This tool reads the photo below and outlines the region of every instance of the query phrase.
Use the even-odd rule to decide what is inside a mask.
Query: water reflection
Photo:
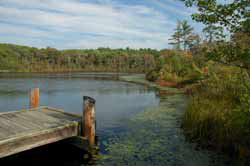
[[[155,95],[154,90],[146,87],[142,85],[138,85],[133,83],[128,83],[115,80],[89,79],[85,77],[79,78],[83,74],[79,74],[76,76],[65,76],[61,77],[49,76],[48,75],[40,77],[40,75],[26,76],[23,79],[19,74],[15,79],[14,75],[6,77],[0,76],[0,112],[19,110],[24,108],[28,108],[28,93],[31,88],[36,87],[40,87],[41,105],[47,105],[58,108],[61,108],[69,112],[82,113],[82,96],[90,96],[96,99],[97,103],[96,102],[97,133],[101,140],[106,140],[112,136],[125,131],[126,127],[123,122],[132,117],[137,113],[145,110],[146,107],[158,105],[159,100]],[[40,162],[42,160],[49,158],[54,163],[65,165],[66,162],[69,165],[81,165],[83,153],[78,151],[77,149],[70,150],[57,148],[48,146],[48,147],[39,148],[4,159],[4,161],[0,161],[1,164],[5,162],[9,163],[11,161],[15,162],[19,164],[29,161],[29,158],[33,158]],[[74,152],[80,152],[75,155],[76,158],[68,156],[61,152],[67,152],[75,154]],[[34,166],[37,161],[32,161]],[[46,154],[49,150],[51,155]],[[57,154],[53,158],[53,153]],[[43,159],[39,158],[39,156],[43,156]],[[79,153],[82,156],[79,158]]]
[[[0,111],[13,110],[28,107],[28,92],[31,87],[39,87],[41,90],[41,104],[61,108],[67,111],[72,112],[81,113],[82,107],[82,96],[90,96],[96,99],[97,121],[97,132],[100,138],[101,153],[105,158],[98,161],[98,165],[164,165],[182,166],[205,165],[226,165],[224,158],[207,151],[196,150],[195,145],[187,143],[180,127],[181,123],[181,118],[186,106],[186,98],[182,95],[178,95],[171,93],[167,90],[163,91],[155,91],[142,85],[135,84],[111,80],[98,80],[79,78],[82,74],[78,74],[73,77],[67,76],[59,77],[44,77],[34,76],[37,78],[8,78],[0,77]],[[2,165],[22,164],[29,165],[62,165],[77,166],[89,164],[83,158],[83,152],[73,148],[59,142],[58,144],[49,145],[41,148],[37,148],[30,151],[6,158],[0,161]]]

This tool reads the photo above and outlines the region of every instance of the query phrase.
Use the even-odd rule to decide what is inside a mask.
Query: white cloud
[[[167,46],[169,36],[175,27],[175,19],[171,18],[167,15],[152,7],[144,5],[127,5],[120,3],[107,0],[106,3],[98,3],[82,2],[75,0],[34,0],[30,1],[26,0],[1,0],[0,3],[0,34],[6,34],[3,36],[8,36],[8,40],[15,39],[19,41],[24,41],[20,38],[27,36],[31,41],[25,42],[32,45],[32,38],[43,38],[44,42],[37,42],[45,46],[52,41],[59,43],[54,45],[58,48],[74,48],[83,47],[87,48],[106,47],[140,47],[163,48]],[[175,7],[171,6],[166,7],[172,11],[173,11]],[[0,42],[5,42],[5,37],[1,37]],[[187,14],[185,10],[181,14]],[[34,46],[38,46],[36,42],[34,42]],[[15,37],[10,37],[10,35],[15,35]]]

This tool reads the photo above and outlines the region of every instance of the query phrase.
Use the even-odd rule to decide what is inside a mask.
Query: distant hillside
[[[99,71],[122,72],[141,72],[148,71],[155,67],[155,59],[159,56],[160,52],[156,50],[148,49],[141,49],[137,50],[128,48],[126,49],[114,49],[106,48],[90,49],[68,50],[58,50],[54,48],[44,48],[40,49],[32,47],[23,46],[10,44],[0,44],[0,72],[8,71],[13,72],[48,72],[71,71]]]

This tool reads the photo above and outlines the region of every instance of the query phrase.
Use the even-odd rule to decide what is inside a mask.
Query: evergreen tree
[[[185,20],[181,23],[182,31],[182,37],[184,50],[186,50],[188,45],[189,45],[193,42],[192,39],[194,39],[190,36],[192,36],[193,29],[194,28],[190,26],[186,20]]]
[[[211,43],[217,40],[221,40],[221,39],[225,38],[225,36],[223,32],[223,27],[212,25],[214,24],[210,24],[203,29],[203,33],[205,34],[206,40],[209,43]]]
[[[172,38],[168,40],[170,40],[173,42],[168,43],[174,46],[177,50],[180,50],[181,48],[182,39],[181,41],[182,37],[182,30],[181,23],[182,25],[181,21],[178,20],[177,22],[177,26],[173,35],[172,34]]]
[[[177,21],[177,26],[173,35],[172,34],[172,38],[168,40],[174,41],[169,43],[170,44],[174,45],[177,50],[180,50],[182,45],[184,50],[187,50],[187,47],[189,47],[193,41],[194,38],[192,37],[193,35],[193,29],[188,23],[185,19],[184,21]]]

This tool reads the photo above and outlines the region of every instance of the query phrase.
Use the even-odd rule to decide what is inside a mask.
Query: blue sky
[[[121,48],[129,47],[132,48],[150,48],[161,49],[170,47],[168,41],[176,26],[176,21],[185,19],[189,20],[191,25],[194,26],[197,32],[201,32],[201,25],[192,21],[190,15],[196,10],[192,8],[186,8],[182,3],[177,0],[0,0],[0,43],[9,43],[39,47],[39,48],[48,46],[60,49],[83,48],[96,48],[100,47]]]

